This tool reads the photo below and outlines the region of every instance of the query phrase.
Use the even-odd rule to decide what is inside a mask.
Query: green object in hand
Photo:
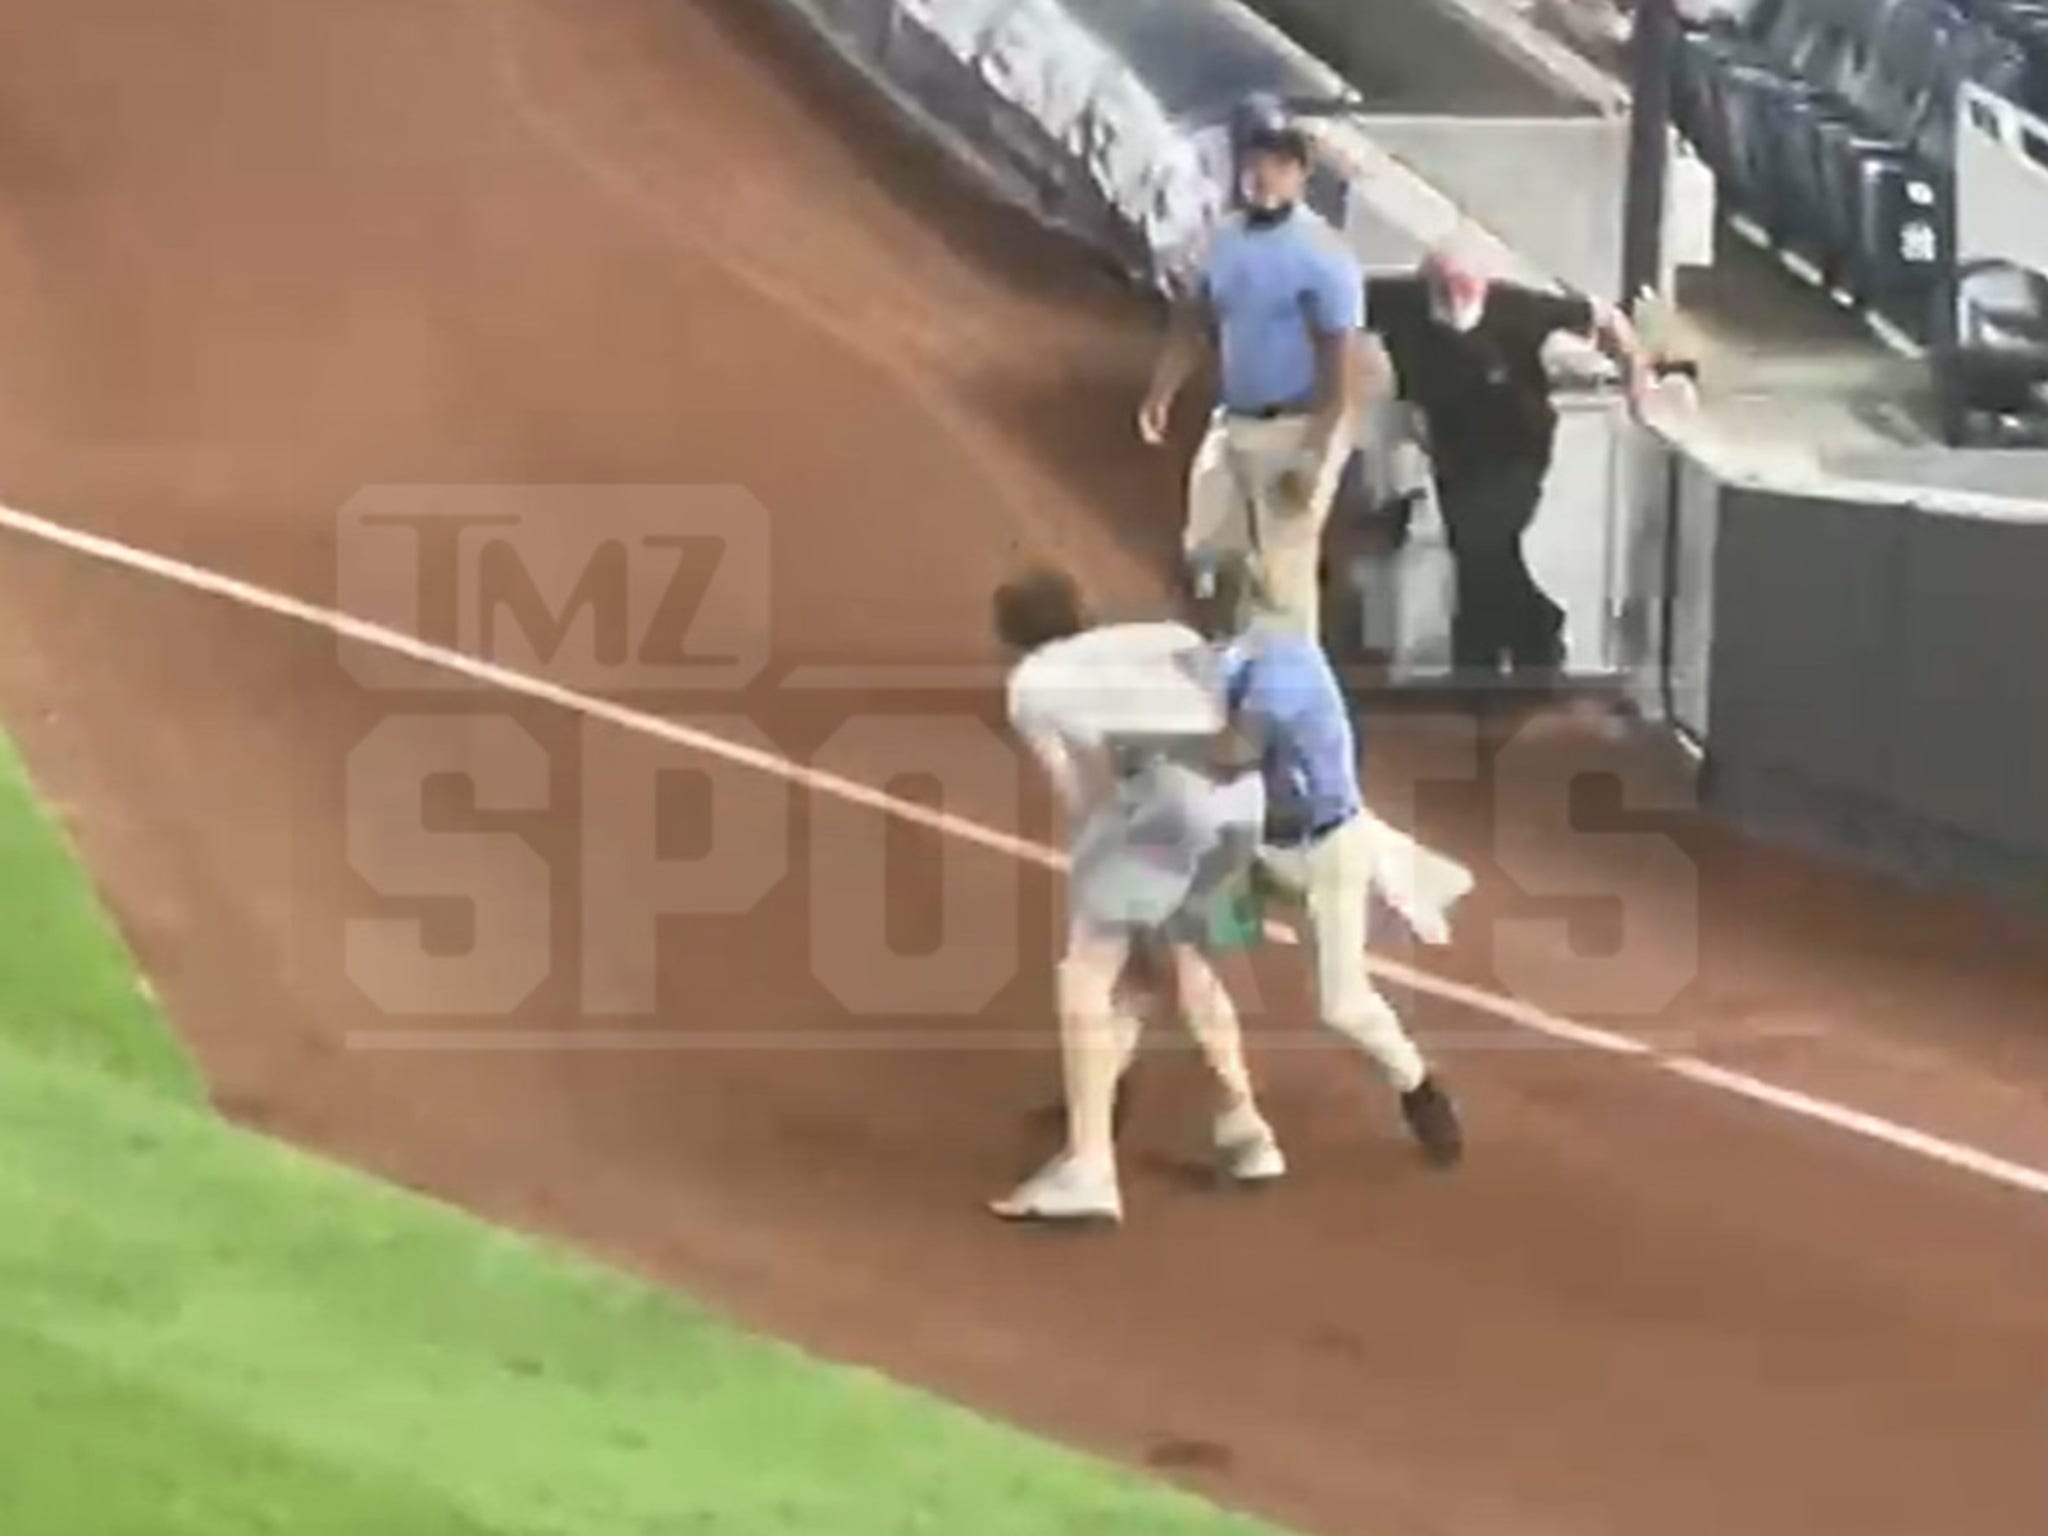
[[[1208,917],[1208,947],[1217,950],[1234,950],[1254,947],[1264,940],[1265,900],[1257,883],[1249,879],[1239,879],[1231,882],[1211,899]]]

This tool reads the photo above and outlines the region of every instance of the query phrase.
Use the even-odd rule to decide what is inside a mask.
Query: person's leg
[[[1455,569],[1455,606],[1451,629],[1453,665],[1461,681],[1483,679],[1498,673],[1502,650],[1498,603],[1500,559],[1497,534],[1490,524],[1484,488],[1475,476],[1440,479],[1437,493]]]
[[[1174,952],[1183,1015],[1221,1089],[1221,1103],[1212,1125],[1213,1140],[1223,1172],[1244,1183],[1266,1182],[1284,1175],[1286,1165],[1276,1137],[1259,1108],[1244,1052],[1239,1014],[1221,979],[1205,955],[1192,945],[1178,945]]]
[[[1116,1083],[1135,1050],[1141,1026],[1133,1014],[1117,1005],[1116,988],[1129,952],[1129,939],[1122,935],[1078,937],[1061,963],[1058,984],[1063,1073],[1068,1109],[1068,1155],[1089,1171],[1113,1177],[1115,1164],[1113,1112]]]
[[[1183,538],[1184,553],[1191,556],[1207,551],[1244,552],[1252,547],[1251,509],[1231,442],[1231,424],[1219,415],[1212,423],[1196,453],[1189,472],[1187,518]]]
[[[1372,848],[1362,815],[1306,850],[1301,861],[1319,1016],[1324,1024],[1348,1038],[1378,1062],[1398,1092],[1406,1093],[1418,1087],[1429,1074],[1421,1055],[1392,1006],[1377,989],[1366,963],[1366,950]]]
[[[1506,638],[1511,661],[1518,672],[1542,672],[1555,669],[1563,660],[1562,635],[1565,613],[1537,583],[1527,564],[1524,537],[1538,510],[1547,473],[1546,463],[1534,461],[1502,466],[1498,476],[1499,516],[1514,531],[1505,576],[1511,585],[1506,612],[1511,623]]]
[[[1312,463],[1307,458],[1310,428],[1303,420],[1291,419],[1246,425],[1241,434],[1251,466],[1253,534],[1270,600],[1278,615],[1311,639],[1321,639],[1321,557],[1326,526],[1352,445],[1350,434],[1344,434]],[[1280,484],[1288,471],[1309,470],[1307,499],[1292,498]]]
[[[1365,960],[1367,908],[1378,835],[1368,816],[1361,815],[1311,849],[1304,860],[1322,1020],[1373,1056],[1398,1092],[1404,1121],[1430,1161],[1443,1168],[1457,1163],[1463,1155],[1463,1134],[1453,1101],[1430,1069],[1393,1008],[1375,986]]]
[[[1136,1047],[1142,1021],[1117,1005],[1117,984],[1129,954],[1130,940],[1126,933],[1093,931],[1077,925],[1058,970],[1057,985],[1061,1052],[1067,1116],[1067,1144],[1062,1153],[1008,1196],[990,1203],[990,1210],[1004,1218],[1027,1220],[1118,1220],[1122,1216],[1114,1147],[1114,1109],[1118,1079]]]

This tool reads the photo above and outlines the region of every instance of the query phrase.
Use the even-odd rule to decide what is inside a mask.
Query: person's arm
[[[1107,751],[1074,741],[1056,732],[1019,725],[1019,733],[1048,776],[1066,813],[1077,816],[1104,796],[1114,784],[1114,771]]]
[[[1211,762],[1216,771],[1228,777],[1264,767],[1270,743],[1271,724],[1264,709],[1263,694],[1255,656],[1242,653],[1225,662],[1222,678],[1227,702],[1225,721],[1211,743]]]
[[[1082,766],[1047,692],[1047,682],[1038,663],[1028,659],[1010,678],[1007,691],[1006,710],[1013,733],[1027,746],[1051,782],[1062,806],[1070,809],[1079,804],[1084,790]]]
[[[1173,406],[1190,377],[1206,362],[1212,348],[1213,319],[1204,290],[1183,297],[1174,307],[1168,331],[1139,414],[1139,432],[1144,442],[1156,446],[1165,442]]]
[[[1593,337],[1601,349],[1622,371],[1628,398],[1633,411],[1640,416],[1648,400],[1654,377],[1648,355],[1633,324],[1619,307],[1595,303]]]
[[[1318,359],[1318,406],[1311,426],[1310,453],[1315,462],[1323,462],[1349,427],[1356,422],[1372,392],[1373,383],[1378,374],[1376,353],[1363,329],[1318,334],[1316,340]]]
[[[1581,296],[1561,297],[1543,295],[1538,318],[1545,333],[1562,330],[1588,338],[1621,370],[1631,407],[1640,414],[1653,378],[1647,355],[1632,323],[1619,308]]]
[[[1284,476],[1289,494],[1304,502],[1313,494],[1315,480],[1341,442],[1353,434],[1373,388],[1385,382],[1384,356],[1372,343],[1365,329],[1365,290],[1362,270],[1346,251],[1326,251],[1302,304],[1315,346],[1318,372],[1315,406],[1302,466]]]

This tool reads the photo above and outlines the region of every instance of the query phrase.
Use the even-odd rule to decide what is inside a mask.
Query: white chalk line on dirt
[[[0,505],[0,527],[111,564],[317,628],[336,636],[690,750],[718,758],[1055,872],[1065,869],[1063,856],[1043,845],[702,730],[565,687],[360,618],[140,547]],[[1558,1041],[1615,1056],[1634,1057],[1686,1081],[1848,1132],[2035,1195],[2048,1196],[2048,1171],[1683,1054],[1661,1054],[1643,1040],[1572,1021],[1525,1002],[1375,956],[1370,966],[1395,982],[1515,1024]],[[1274,924],[1268,934],[1281,942],[1298,942],[1295,934]]]

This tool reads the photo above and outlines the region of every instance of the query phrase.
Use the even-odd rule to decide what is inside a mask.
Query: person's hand
[[[1138,415],[1138,429],[1140,437],[1147,445],[1158,447],[1166,441],[1173,401],[1170,396],[1155,394],[1146,396]]]

